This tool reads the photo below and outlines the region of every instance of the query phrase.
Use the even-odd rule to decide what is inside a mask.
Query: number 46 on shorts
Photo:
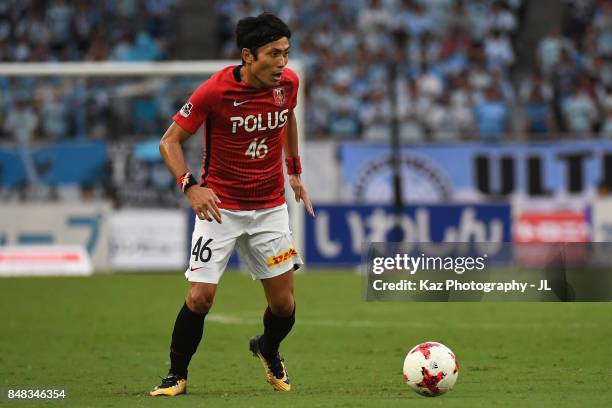
[[[199,237],[193,248],[191,253],[194,257],[194,262],[201,262],[206,263],[211,259],[212,255],[212,250],[207,246],[214,240],[211,238],[209,239],[202,245],[203,237]]]

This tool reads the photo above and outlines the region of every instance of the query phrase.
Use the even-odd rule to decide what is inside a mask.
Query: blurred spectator
[[[169,30],[169,26],[168,22],[172,7],[176,0],[146,0],[144,1],[146,16],[147,14],[147,31],[153,38],[158,38],[167,34]]]
[[[475,40],[481,41],[489,30],[487,17],[488,17],[490,5],[486,2],[481,0],[476,0],[474,1],[467,1],[466,6],[469,17],[470,15],[471,31],[474,36]]]
[[[373,32],[382,27],[389,27],[392,23],[392,15],[389,10],[382,5],[380,0],[368,0],[368,6],[360,10],[357,21],[357,24],[360,30],[364,32]]]
[[[516,30],[517,24],[515,16],[510,10],[506,8],[504,2],[499,0],[495,0],[492,4],[487,17],[487,28],[491,31],[502,33],[508,36],[512,34]]]
[[[475,92],[481,93],[492,84],[492,79],[491,75],[489,71],[486,67],[483,62],[478,62],[473,65],[469,71],[468,75],[468,79],[469,85]]]
[[[552,78],[554,93],[558,103],[563,103],[563,100],[571,94],[580,71],[569,51],[563,50],[561,53],[561,57],[560,61],[553,69],[551,74]]]
[[[598,101],[598,105],[602,110],[603,113],[605,113],[606,109],[612,105],[612,85],[606,86],[602,84],[595,82],[596,85],[595,90],[595,100]]]
[[[135,40],[132,51],[133,53],[132,58],[137,61],[157,60],[161,58],[162,54],[162,51],[159,45],[147,31],[140,30],[138,33]]]
[[[553,97],[553,88],[549,81],[548,82],[539,69],[537,69],[532,71],[525,77],[521,80],[519,88],[519,99],[524,102],[531,98],[533,89],[537,88],[540,95],[546,102],[550,103]]]
[[[425,141],[425,134],[422,117],[423,119],[431,105],[431,99],[422,95],[414,79],[410,79],[405,81],[399,81],[398,88],[398,113],[400,125],[400,138],[403,143],[413,143]]]
[[[476,105],[474,112],[477,133],[481,140],[486,141],[500,141],[508,130],[509,109],[507,105],[501,98],[498,88],[494,85],[486,89],[485,99]]]
[[[58,87],[49,87],[44,89],[41,113],[43,135],[50,141],[56,142],[68,137],[67,114],[67,109],[63,99],[62,90]]]
[[[97,29],[92,35],[91,40],[84,56],[84,60],[89,61],[103,61],[109,59],[110,50],[102,29]]]
[[[35,133],[38,127],[38,118],[32,107],[28,105],[23,97],[19,96],[16,100],[12,108],[9,112],[5,124],[5,129],[11,134],[18,147],[19,154],[24,167],[27,183],[31,186],[36,186],[40,184],[38,173],[30,148]]]
[[[349,139],[353,139],[360,133],[359,124],[359,119],[356,112],[348,106],[338,106],[331,111],[330,118],[329,131],[331,136],[334,140]]]
[[[529,99],[523,104],[523,111],[525,118],[525,131],[536,140],[548,135],[554,130],[553,112],[550,104],[543,98],[541,87],[532,87]]]
[[[447,30],[450,32],[458,31],[463,32],[469,32],[471,24],[470,18],[466,11],[465,6],[465,1],[461,0],[457,0],[453,3],[452,7],[446,15],[446,22]]]
[[[468,108],[473,105],[473,92],[467,79],[465,73],[460,72],[455,76],[450,78],[451,89],[450,87],[451,102],[454,106],[459,107],[463,107]]]
[[[16,62],[25,62],[29,60],[31,51],[30,47],[25,37],[20,37],[15,45],[12,50],[12,54],[8,57]]]
[[[565,30],[564,31],[569,38],[580,48],[582,48],[582,41],[587,28],[593,16],[594,10],[594,1],[590,0],[587,1],[583,0],[565,0],[568,7],[568,11],[566,14]]]
[[[601,7],[595,11],[593,19],[593,26],[600,30],[610,30],[612,27],[612,3],[608,1],[600,1]]]
[[[601,136],[607,138],[612,138],[612,104],[608,104],[606,107],[606,113],[601,129]]]
[[[90,130],[89,136],[93,139],[103,139],[114,140],[119,139],[120,132],[115,128],[117,123],[116,119],[112,116],[112,110],[110,104],[110,96],[107,87],[104,86],[104,81],[101,81],[99,86],[95,86],[95,90],[92,93],[88,111],[87,123],[89,124]]]
[[[327,125],[328,116],[330,107],[329,102],[333,96],[330,89],[314,86],[306,89],[306,96],[311,104],[310,108],[304,111],[305,121],[304,127],[307,134],[311,137],[316,138],[323,137],[325,134],[325,129]],[[318,72],[309,80],[313,83],[321,83],[323,80],[321,72]]]
[[[430,66],[428,63],[424,62],[421,65],[420,74],[416,79],[417,85],[419,89],[420,93],[426,97],[432,98],[436,98],[442,94],[444,85],[441,78],[441,75],[435,66]]]
[[[440,142],[452,142],[460,140],[461,137],[467,137],[472,129],[473,123],[472,113],[468,108],[460,106],[455,106],[451,105],[450,97],[449,93],[444,92],[438,99],[431,108],[427,116],[427,124],[433,141]]]
[[[584,136],[595,130],[595,126],[598,118],[598,111],[594,102],[585,87],[577,84],[573,89],[573,94],[566,98],[562,103],[562,110],[564,122],[568,131],[574,132],[573,137]]]
[[[608,57],[612,57],[612,4],[608,1],[603,1],[600,8],[595,11],[591,29],[593,30],[592,34],[597,38],[596,42],[597,46],[596,52],[601,55]]]
[[[612,86],[612,64],[608,61],[600,54],[595,54],[597,55],[592,55],[585,58],[585,68],[591,78],[593,78],[596,83],[600,84],[604,87],[608,87]]]
[[[408,0],[403,0],[401,3],[400,10],[396,17],[396,22],[395,20],[396,27],[410,34],[412,38],[419,39],[421,35],[427,32],[431,32],[435,28],[431,16],[426,13],[422,5],[414,1]]]
[[[559,27],[553,27],[546,36],[541,39],[538,45],[537,52],[540,68],[546,73],[550,73],[560,59],[562,51],[565,50],[566,52],[573,53],[574,48],[570,40],[561,36],[561,31]]]
[[[134,39],[135,41],[134,33],[130,31],[126,31],[123,35],[121,39],[114,47],[111,53],[111,59],[125,62],[134,61],[136,60],[133,50],[134,48]]]
[[[435,69],[439,69],[438,64],[439,62],[441,49],[439,40],[432,32],[424,31],[420,37],[413,37],[409,43],[409,47],[408,51],[410,56],[410,60],[412,64],[419,65],[427,64],[429,66],[435,66]]]
[[[352,94],[350,86],[351,82],[351,78],[350,74],[346,73],[343,75],[339,75],[336,79],[336,84],[334,87],[334,93],[330,117],[328,126],[331,136],[335,139],[353,139],[359,134],[358,101]]]
[[[100,16],[88,2],[77,2],[72,25],[77,48],[81,54],[87,52],[91,36],[97,34],[97,41],[103,41],[106,46],[107,42],[106,39],[99,34],[103,34],[102,28],[97,25],[100,23]],[[94,27],[98,26],[97,31]]]
[[[135,16],[138,11],[139,4],[138,0],[114,0],[114,2],[109,4],[109,6],[114,7],[119,17],[123,19],[131,18]]]
[[[67,4],[65,0],[53,0],[46,12],[46,20],[49,26],[51,33],[51,46],[54,48],[60,48],[69,41],[71,33],[71,27],[73,15],[73,10],[71,6]]]
[[[33,140],[35,132],[38,128],[38,117],[35,113],[33,107],[28,104],[25,97],[19,95],[7,116],[5,124],[5,129],[12,134],[14,141],[21,145],[29,145]]]
[[[492,83],[496,85],[500,91],[502,99],[506,102],[512,104],[515,100],[515,93],[514,88],[510,81],[507,79],[505,74],[503,70],[498,68],[491,71],[491,77]]]
[[[466,70],[469,68],[468,52],[471,45],[471,41],[469,35],[464,31],[458,28],[451,30],[449,35],[440,43],[438,59],[445,75],[452,75],[457,74]]]
[[[69,120],[72,127],[72,132],[75,139],[85,139],[87,135],[87,84],[85,79],[77,79],[70,82],[69,92],[66,96],[66,101],[69,113]]]
[[[493,29],[485,39],[485,54],[487,58],[488,67],[505,69],[514,63],[514,53],[510,42],[507,36],[503,35],[501,31]]]
[[[377,142],[388,142],[390,139],[391,126],[390,128],[391,118],[391,108],[389,100],[385,96],[385,90],[380,87],[376,87],[367,94],[365,102],[361,106],[359,114],[360,120],[363,128],[362,133],[365,140]]]

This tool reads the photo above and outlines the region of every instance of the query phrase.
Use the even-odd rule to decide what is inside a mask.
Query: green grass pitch
[[[192,361],[187,395],[174,398],[150,398],[144,395],[168,371],[168,339],[187,287],[181,273],[100,275],[86,278],[0,278],[0,388],[65,388],[68,400],[56,403],[0,401],[0,406],[151,407],[380,407],[612,407],[612,305],[608,303],[368,303],[361,300],[361,279],[350,271],[302,273],[296,277],[297,323],[282,348],[294,388],[290,394],[275,393],[265,381],[260,363],[247,352],[249,338],[261,330],[261,316],[265,306],[262,288],[245,274],[227,273],[222,280],[213,309],[207,319],[203,343]],[[412,392],[403,382],[401,371],[404,355],[413,345],[426,340],[441,341],[456,353],[461,369],[454,391],[437,398],[424,398]]]

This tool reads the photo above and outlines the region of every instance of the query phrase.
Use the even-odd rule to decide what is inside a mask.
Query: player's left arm
[[[303,201],[307,211],[311,216],[315,216],[314,210],[311,202],[309,198],[305,187],[301,179],[301,165],[299,156],[298,141],[298,135],[297,124],[294,112],[292,110],[289,115],[285,133],[284,146],[285,159],[289,176],[289,183],[294,192],[296,201],[298,202]]]

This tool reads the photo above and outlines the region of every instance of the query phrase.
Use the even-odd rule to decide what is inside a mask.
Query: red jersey
[[[284,130],[290,114],[296,106],[299,82],[296,74],[288,68],[284,69],[278,86],[267,88],[255,88],[240,80],[240,66],[229,66],[214,74],[194,92],[183,107],[174,115],[173,120],[183,129],[193,135],[204,122],[204,149],[201,185],[212,189],[222,202],[218,206],[225,209],[246,210],[275,207],[284,203],[284,181],[282,157]]]

